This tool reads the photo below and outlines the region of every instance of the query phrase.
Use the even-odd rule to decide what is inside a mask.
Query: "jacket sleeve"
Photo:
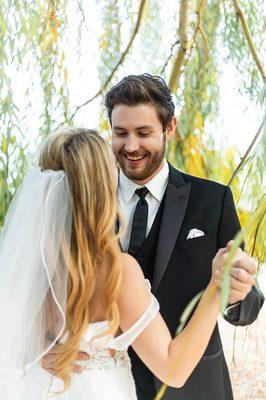
[[[244,300],[226,310],[224,317],[228,322],[236,326],[243,326],[251,324],[256,320],[264,301],[264,297],[261,291],[257,288],[254,286]],[[224,196],[223,205],[220,222],[218,233],[218,247],[225,247],[228,241],[232,240],[237,233],[241,229],[234,203],[232,193],[229,187],[226,186]],[[242,248],[245,247],[243,243]]]

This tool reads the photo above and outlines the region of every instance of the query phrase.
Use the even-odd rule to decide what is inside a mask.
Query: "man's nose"
[[[137,139],[138,138],[132,137],[134,136],[129,136],[126,141],[125,146],[125,151],[128,153],[133,153],[139,150],[139,143]]]

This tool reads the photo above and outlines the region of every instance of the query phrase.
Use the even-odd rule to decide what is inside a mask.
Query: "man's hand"
[[[57,344],[43,357],[42,362],[42,368],[44,369],[51,374],[55,376],[56,376],[56,360],[57,350],[61,344]],[[77,360],[87,360],[91,357],[85,352],[79,352],[78,355]],[[72,371],[76,373],[81,373],[83,370],[82,366],[74,364],[72,364],[71,367]]]
[[[257,263],[255,259],[251,257],[246,253],[239,248],[238,248],[234,256],[232,265],[230,273],[231,280],[230,281],[230,289],[229,304],[234,304],[245,299],[255,283],[255,276],[257,269]],[[220,268],[216,268],[214,275],[214,280],[216,285],[221,289],[222,281],[223,267],[225,263],[227,255],[233,245],[233,241],[230,241],[225,249],[222,249],[223,253],[223,261],[220,266]]]

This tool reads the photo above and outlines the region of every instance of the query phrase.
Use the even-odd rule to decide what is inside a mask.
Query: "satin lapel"
[[[170,176],[169,183],[166,190],[164,210],[163,213],[156,253],[154,273],[153,277],[152,288],[153,293],[156,292],[162,279],[168,264],[176,241],[184,218],[188,202],[191,184],[189,183],[185,184],[184,180],[180,172],[174,169],[170,165]]]

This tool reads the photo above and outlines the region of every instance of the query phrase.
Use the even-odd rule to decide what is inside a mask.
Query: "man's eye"
[[[128,133],[124,132],[116,132],[114,133],[118,136],[124,136]]]
[[[146,136],[150,134],[150,132],[140,132],[138,133],[142,136]]]

